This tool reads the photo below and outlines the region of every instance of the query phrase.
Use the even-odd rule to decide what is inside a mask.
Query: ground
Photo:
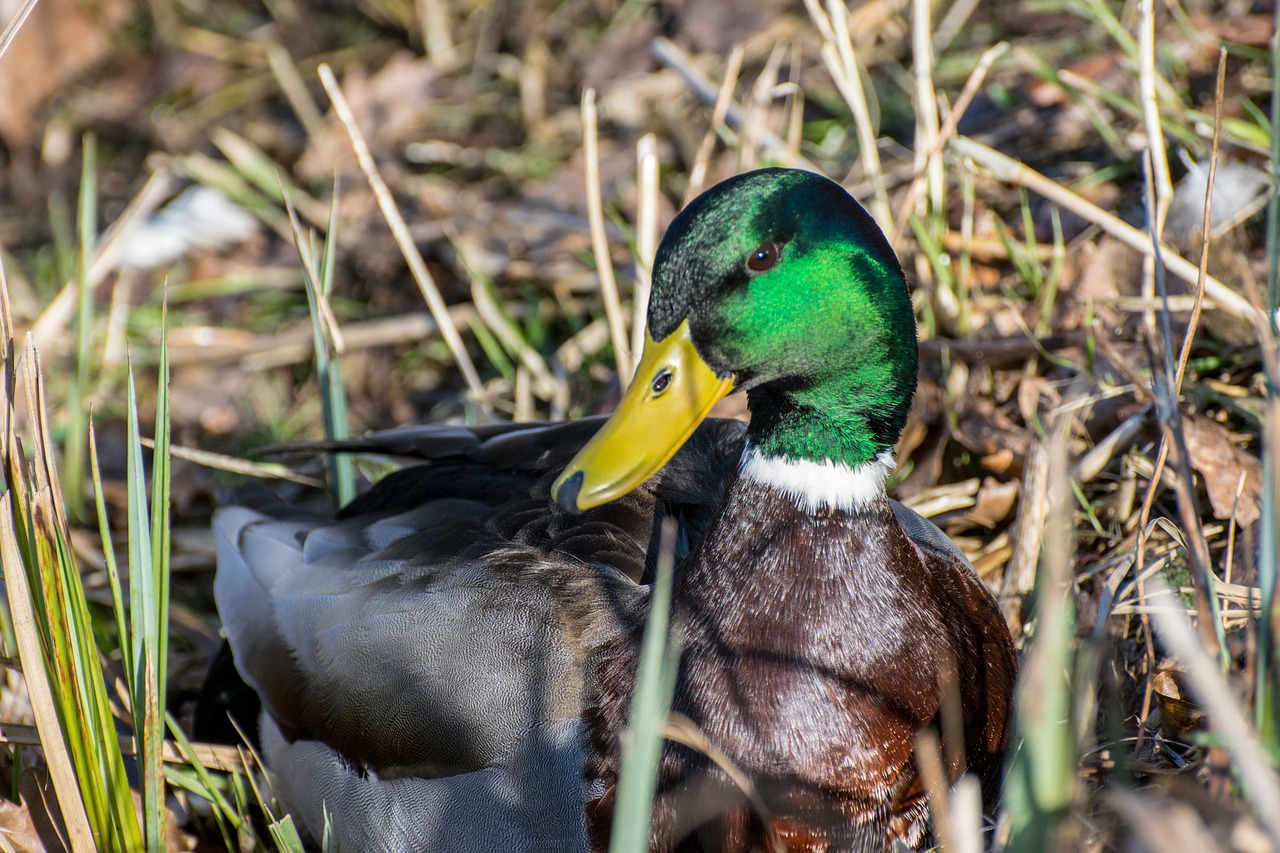
[[[409,422],[561,418],[610,410],[617,398],[655,236],[697,190],[747,168],[774,163],[814,169],[845,183],[889,232],[915,290],[922,360],[919,395],[899,450],[895,492],[954,537],[1001,600],[1024,656],[1022,773],[1037,778],[1029,804],[1012,795],[1005,824],[1037,820],[1065,849],[1199,849],[1267,849],[1267,790],[1250,768],[1271,772],[1279,735],[1266,710],[1277,672],[1257,615],[1273,571],[1260,571],[1259,548],[1274,548],[1275,507],[1264,486],[1268,390],[1276,277],[1267,257],[1272,154],[1273,10],[1245,2],[1132,3],[859,3],[845,17],[839,4],[705,0],[480,4],[471,0],[233,3],[41,0],[0,61],[0,241],[16,341],[31,331],[47,379],[48,422],[91,618],[114,675],[123,668],[82,445],[91,403],[108,520],[124,565],[128,508],[127,364],[136,370],[143,435],[154,430],[161,308],[167,299],[173,456],[167,707],[184,720],[218,642],[208,515],[232,475],[184,449],[248,458],[266,444],[323,436],[326,418],[297,233],[319,267],[322,238],[333,246],[324,340],[337,351],[352,433]],[[416,281],[316,70],[330,67],[431,282]],[[1207,674],[1151,625],[1152,597],[1172,587],[1201,627],[1199,646],[1220,664]],[[1221,114],[1203,309],[1196,298],[1217,109]],[[30,725],[34,717],[14,660],[0,720]],[[1229,686],[1217,691],[1250,727],[1204,712],[1206,683],[1225,672]],[[0,818],[30,831],[13,844],[39,849],[25,808],[7,805]],[[10,736],[8,764],[40,767]],[[1154,264],[1147,222],[1154,219],[1164,241]],[[76,280],[91,287],[80,313]],[[17,781],[3,793],[31,802]],[[736,397],[721,413],[743,415]]]

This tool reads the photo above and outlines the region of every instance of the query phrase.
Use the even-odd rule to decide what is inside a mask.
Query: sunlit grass
[[[45,751],[74,850],[143,850],[143,838],[125,771],[90,612],[84,594],[79,567],[70,544],[70,534],[47,421],[43,378],[35,348],[26,347],[18,368],[6,292],[0,293],[4,322],[0,326],[0,346],[5,347],[3,412],[7,426],[4,454],[6,492],[0,514],[0,537],[10,609],[14,617],[19,651],[43,743],[59,745]],[[154,664],[137,686],[157,697]],[[21,375],[26,413],[20,412],[14,392]],[[143,652],[154,661],[157,647],[150,645]],[[30,457],[20,449],[20,442],[30,442]]]
[[[0,612],[6,653],[19,656],[32,693],[47,762],[75,849],[142,849],[163,844],[166,782],[212,801],[224,845],[301,850],[301,840],[289,816],[276,813],[268,819],[269,839],[257,839],[247,815],[260,798],[270,800],[269,790],[255,788],[246,777],[204,768],[175,725],[164,723],[169,646],[169,464],[181,454],[169,452],[168,348],[164,341],[163,301],[155,296],[129,317],[138,366],[135,370],[107,372],[101,338],[111,319],[96,301],[104,278],[89,275],[101,242],[96,228],[101,210],[113,209],[100,194],[109,148],[85,137],[82,148],[80,189],[73,223],[68,204],[49,199],[49,244],[33,256],[17,258],[32,293],[47,300],[64,281],[74,281],[74,307],[65,321],[52,317],[36,330],[47,353],[48,384],[38,375],[34,351],[14,351],[10,329],[0,340],[7,343],[5,476],[10,490],[0,501],[0,539],[11,607]],[[1145,151],[1142,136],[1145,106],[1136,86],[1115,85],[1040,58],[1057,54],[1016,43],[992,73],[1000,78],[980,91],[994,101],[1011,92],[1021,98],[1032,77],[1046,82],[1078,110],[1089,142],[1068,156],[1095,156],[1109,164],[1071,183],[1037,162],[1039,184],[1014,167],[1051,157],[1055,152],[1022,152],[1017,135],[992,145],[1007,162],[994,163],[972,138],[951,143],[937,123],[961,102],[936,82],[944,65],[960,80],[986,45],[966,43],[964,27],[940,33],[941,24],[903,12],[904,3],[886,11],[884,31],[851,27],[876,10],[876,4],[843,5],[816,0],[807,4],[801,33],[777,75],[765,86],[763,67],[779,44],[739,51],[731,61],[705,55],[684,57],[689,65],[725,81],[718,105],[713,95],[691,113],[699,123],[681,135],[660,124],[658,107],[649,110],[662,146],[662,173],[654,149],[647,156],[646,214],[637,214],[635,253],[642,281],[651,259],[659,207],[673,205],[698,169],[704,175],[728,163],[779,162],[810,164],[857,188],[887,230],[907,233],[896,245],[921,289],[921,325],[932,336],[983,343],[993,336],[991,300],[1015,307],[1029,340],[1053,336],[1055,309],[1072,305],[1073,253],[1098,232],[1134,235],[1152,251],[1146,233],[1121,221],[1124,210],[1107,209],[1110,219],[1073,202],[1103,183],[1132,185]],[[212,277],[173,282],[169,302],[200,322],[209,308],[204,301],[243,298],[238,309],[211,322],[256,330],[260,349],[280,343],[278,311],[286,310],[301,318],[303,293],[311,310],[310,343],[296,347],[304,353],[277,362],[293,366],[292,375],[272,374],[274,398],[288,401],[269,413],[259,432],[276,431],[281,438],[314,437],[343,438],[347,433],[349,387],[341,368],[356,361],[342,344],[348,330],[343,259],[348,234],[367,235],[341,218],[337,190],[327,208],[313,194],[325,191],[279,163],[288,161],[289,144],[272,147],[261,127],[218,127],[209,123],[241,105],[259,102],[274,83],[294,71],[303,85],[286,93],[308,138],[332,131],[310,100],[305,79],[318,60],[310,57],[295,66],[277,43],[269,78],[256,43],[218,37],[201,54],[208,61],[237,44],[254,47],[234,59],[236,78],[223,89],[195,97],[173,121],[186,121],[217,150],[156,155],[166,170],[220,189],[267,225],[273,239],[284,237],[295,243],[301,262],[263,270],[221,269]],[[1080,824],[1111,808],[1105,794],[1090,799],[1090,792],[1131,784],[1141,794],[1140,772],[1129,769],[1126,747],[1114,731],[1107,732],[1117,770],[1085,776],[1085,756],[1099,738],[1090,724],[1099,712],[1120,719],[1137,708],[1094,709],[1089,698],[1105,682],[1104,663],[1122,669],[1127,661],[1109,660],[1108,630],[1151,649],[1153,666],[1160,646],[1138,616],[1101,614],[1102,624],[1087,638],[1072,617],[1073,594],[1105,581],[1094,578],[1143,546],[1125,538],[1131,531],[1110,517],[1127,480],[1142,482],[1128,460],[1110,463],[1097,484],[1071,483],[1076,499],[1058,502],[1048,525],[1068,526],[1083,545],[1078,562],[1059,565],[1067,549],[1060,542],[1043,552],[1035,610],[1027,613],[1026,669],[1019,700],[1018,747],[1011,754],[1003,821],[1012,850],[1040,850],[1063,838],[1079,838]],[[641,282],[631,303],[627,268],[619,267],[618,298],[606,317],[599,295],[561,282],[563,266],[524,272],[517,282],[490,272],[483,260],[495,250],[477,237],[492,236],[468,226],[460,212],[440,243],[449,247],[428,259],[433,269],[453,277],[452,305],[430,303],[437,322],[452,336],[447,349],[437,339],[400,357],[397,369],[465,373],[467,392],[454,374],[440,381],[455,398],[452,409],[474,417],[492,414],[537,417],[598,409],[627,377],[618,375],[629,341],[638,341],[644,286]],[[1193,365],[1177,411],[1209,411],[1234,426],[1241,412],[1256,412],[1240,401],[1255,393],[1250,380],[1226,375],[1244,370],[1266,377],[1265,415],[1237,428],[1253,437],[1263,456],[1262,516],[1258,529],[1257,605],[1248,605],[1247,627],[1228,629],[1215,604],[1210,616],[1231,685],[1249,696],[1238,705],[1256,732],[1265,764],[1280,755],[1280,677],[1272,622],[1278,557],[1275,451],[1280,447],[1280,409],[1275,402],[1275,344],[1270,332],[1261,336],[1261,367],[1254,370],[1252,348],[1225,349],[1212,365]],[[663,583],[656,585],[645,660],[640,672],[615,829],[619,844],[642,848],[654,787],[653,777],[673,678],[678,638],[666,638]],[[1172,52],[1146,58],[1124,9],[1112,3],[1090,0],[1076,3],[1051,3],[1049,11],[1068,12],[1118,56],[1131,77],[1144,70],[1154,82],[1159,124],[1171,143],[1201,157],[1213,117],[1189,96],[1188,70]],[[561,151],[577,147],[580,112],[571,111],[527,121],[525,148],[500,146],[487,139],[454,144],[465,153],[479,156],[468,165],[434,165],[412,174],[394,193],[411,219],[424,176],[452,189],[502,174],[505,193],[517,198],[522,181],[552,172]],[[1280,260],[1280,171],[1280,110],[1267,114],[1255,106],[1266,94],[1236,92],[1243,113],[1223,120],[1225,139],[1238,150],[1270,155],[1272,186],[1266,229],[1268,270],[1265,306],[1274,313]],[[121,530],[113,531],[111,514],[120,508],[108,499],[103,469],[118,460],[102,460],[89,426],[89,401],[98,396],[100,424],[126,419],[125,507],[128,566],[115,565]],[[1018,368],[1023,377],[1066,387],[1065,379],[1089,373],[1115,359],[1105,348],[1110,336],[1091,303],[1083,311],[1087,348],[1083,366],[1034,347]],[[111,596],[109,616],[86,605],[79,563],[69,540],[74,525],[90,523],[95,508]],[[903,100],[942,111],[915,126],[917,154],[933,154],[914,164],[883,131],[882,113]],[[501,69],[475,113],[491,112],[502,86],[518,78],[528,99],[536,62],[504,42],[493,64]],[[1002,385],[1014,371],[945,352],[940,369],[945,379],[963,369],[986,374],[990,397],[1017,395],[1017,383]],[[440,53],[453,46],[472,56],[468,17],[445,3],[430,3],[456,30],[433,39]],[[122,772],[126,755],[115,732],[121,721],[137,735],[141,806],[136,806]],[[964,382],[953,388],[943,381],[941,431],[956,436],[967,427],[956,410],[966,402]],[[1250,317],[1249,294],[1240,295],[1226,280],[1210,280],[1209,297],[1238,319]],[[971,250],[975,219],[991,218],[1001,259],[983,261]],[[346,457],[335,457],[329,464],[335,504],[344,504],[355,492],[355,477]],[[618,267],[603,220],[596,216],[596,257],[579,265],[585,270]],[[1123,571],[1107,578],[1108,594],[1129,594],[1128,607],[1140,609],[1152,604]],[[956,476],[988,476],[973,461],[981,451],[966,447],[945,460]],[[1049,440],[1040,424],[1054,421],[1034,407],[1018,425],[1035,441]],[[1075,211],[1091,228],[1083,237],[1068,238],[1056,206]],[[469,104],[447,104],[423,133],[430,135],[473,108]],[[1151,471],[1157,444],[1150,441],[1121,449],[1146,462],[1141,478]],[[1054,203],[1038,224],[1044,234],[1052,227],[1052,246],[1037,242],[1035,214],[1042,195]],[[1171,533],[1166,544],[1174,556],[1154,570],[1167,571],[1167,562],[1187,563],[1186,543]],[[1149,393],[1150,372],[1136,372],[1125,400],[1138,400]],[[603,206],[625,235],[633,232],[629,217],[610,197]],[[1272,103],[1280,102],[1280,50],[1273,41],[1271,72]],[[1257,656],[1242,662],[1228,655],[1225,641],[1241,639]],[[166,730],[188,761],[161,763]],[[1152,672],[1137,669],[1124,675],[1139,693],[1149,688]],[[997,285],[974,283],[976,266],[1000,269]],[[604,142],[625,123],[607,116],[599,129]],[[1244,48],[1232,48],[1235,62],[1257,65],[1262,60]],[[214,35],[194,27],[175,31],[178,38],[192,41]],[[1199,488],[1185,468],[1164,479],[1180,478],[1186,492]],[[786,97],[782,123],[769,114],[770,100]],[[142,434],[155,416],[155,451],[146,450]],[[1251,803],[1236,790],[1223,808],[1248,809]],[[998,555],[997,534],[984,531],[980,547]],[[763,143],[756,134],[764,126],[787,144]],[[117,666],[123,672],[124,696],[111,689]],[[1148,524],[1152,534],[1183,529],[1166,519],[1164,528]],[[1076,434],[1091,443],[1100,437],[1079,425]],[[416,232],[408,244],[420,251],[428,241]],[[118,637],[119,649],[106,642],[100,650],[95,637]],[[93,481],[94,506],[85,505],[88,478]],[[1162,497],[1152,514],[1167,512],[1171,501]],[[16,762],[15,775],[30,762],[30,751]],[[299,210],[292,220],[284,204],[287,197]],[[960,252],[954,250],[958,217],[962,234]],[[577,91],[559,98],[567,104],[577,104]],[[988,576],[998,587],[1004,568]],[[568,249],[587,256],[584,242]],[[1065,457],[1055,457],[1060,470],[1070,467]],[[323,229],[323,240],[311,236],[309,228]],[[914,192],[921,203],[900,204]],[[438,73],[448,79],[451,67],[446,62]],[[494,231],[510,225],[496,216]],[[1060,40],[1062,44],[1076,44],[1078,34]],[[1012,482],[1020,477],[1016,470],[1002,476]],[[573,141],[547,138],[558,131]],[[340,70],[344,56],[329,57]],[[676,166],[695,159],[695,169]],[[1118,380],[1107,392],[1120,394]],[[917,182],[922,189],[901,191]],[[907,457],[906,471],[917,461]],[[1097,545],[1110,536],[1114,544]]]

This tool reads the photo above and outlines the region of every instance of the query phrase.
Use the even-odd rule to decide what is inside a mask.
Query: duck
[[[916,327],[907,281],[893,250],[873,219],[838,183],[808,171],[768,167],[730,178],[700,195],[675,217],[656,253],[644,348],[634,378],[612,415],[554,424],[420,425],[375,433],[326,448],[383,454],[404,464],[332,516],[264,496],[217,509],[215,597],[236,671],[261,702],[259,746],[279,801],[312,840],[332,832],[342,849],[369,851],[602,851],[608,848],[625,732],[661,542],[675,541],[670,623],[682,646],[672,706],[753,783],[768,811],[755,810],[707,752],[668,741],[661,752],[649,845],[653,851],[886,851],[899,842],[914,850],[931,841],[928,796],[913,754],[922,731],[941,736],[949,781],[972,772],[993,812],[1011,731],[1016,655],[1000,606],[961,551],[933,524],[888,496],[885,488],[918,381]],[[720,398],[745,393],[750,422],[708,416]]]

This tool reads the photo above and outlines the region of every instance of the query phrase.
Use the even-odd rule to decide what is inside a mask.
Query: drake
[[[218,511],[216,597],[237,669],[262,700],[261,746],[278,795],[304,830],[319,839],[328,817],[344,850],[605,850],[652,572],[664,519],[679,523],[671,624],[684,641],[673,706],[752,779],[769,807],[769,827],[736,796],[725,775],[698,752],[669,743],[662,755],[651,845],[654,850],[747,851],[781,842],[788,851],[885,851],[895,839],[916,847],[929,839],[927,800],[912,754],[918,732],[932,726],[945,737],[952,781],[967,769],[977,775],[992,808],[1010,728],[1015,652],[997,603],[958,550],[935,526],[886,497],[884,485],[914,392],[917,364],[914,316],[903,271],[871,217],[838,185],[808,172],[766,168],[711,188],[676,217],[657,254],[646,344],[636,376],[612,418],[563,424],[404,428],[342,445],[428,461],[390,475],[331,519],[265,501]],[[734,389],[747,393],[751,424],[705,418],[716,401]],[[940,725],[946,697],[958,696],[960,727]]]

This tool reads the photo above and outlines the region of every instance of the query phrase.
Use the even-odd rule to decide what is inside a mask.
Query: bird
[[[645,342],[634,377],[613,414],[556,424],[413,425],[328,445],[325,449],[380,453],[406,462],[333,516],[263,497],[217,509],[215,597],[237,671],[261,700],[260,747],[277,795],[304,833],[318,840],[329,825],[345,850],[605,851],[609,841],[626,729],[653,580],[664,540],[674,562],[669,623],[681,649],[671,708],[697,728],[720,757],[668,740],[660,756],[649,845],[653,851],[886,851],[899,842],[915,849],[931,840],[928,796],[913,754],[921,732],[940,735],[948,781],[976,774],[987,811],[995,809],[1010,731],[1017,655],[998,603],[959,549],[933,524],[887,496],[886,484],[917,385],[916,325],[906,275],[871,216],[838,184],[809,171],[770,167],[738,175],[705,191],[674,218],[655,256]],[[746,394],[749,423],[708,416],[717,401],[732,392]],[[763,808],[744,799],[725,762],[752,782]]]

